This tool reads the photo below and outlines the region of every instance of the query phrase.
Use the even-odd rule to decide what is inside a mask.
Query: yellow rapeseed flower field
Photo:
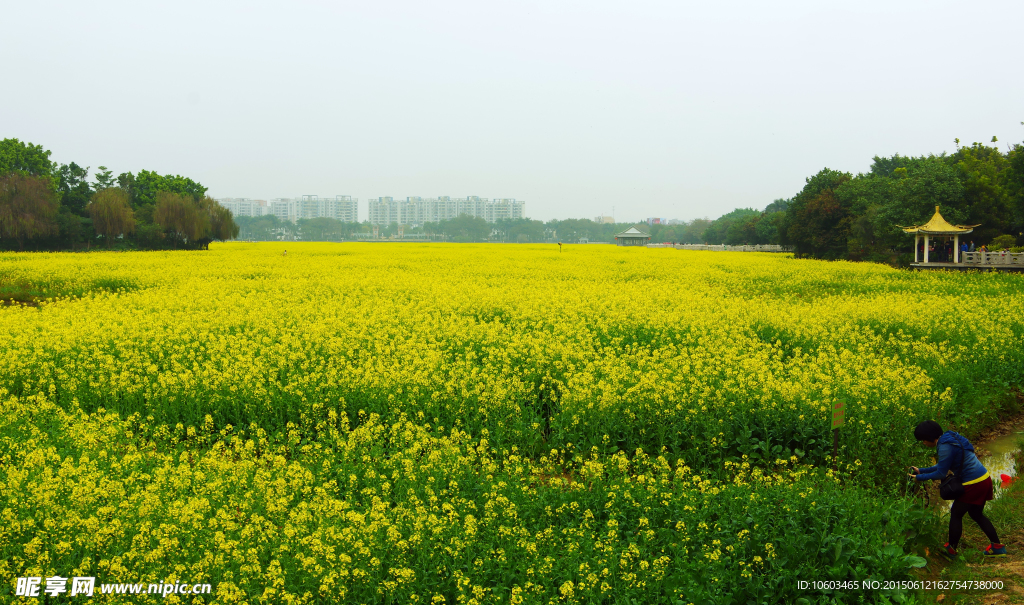
[[[40,304],[0,306],[0,597],[13,599],[16,577],[95,576],[98,582],[209,582],[212,594],[159,598],[169,603],[674,603],[795,599],[797,579],[904,578],[918,559],[907,553],[906,530],[917,521],[909,500],[896,496],[917,421],[930,417],[968,433],[994,418],[1004,392],[1024,374],[1024,280],[1009,274],[911,273],[877,265],[796,260],[785,256],[582,246],[392,244],[228,244],[198,253],[0,254],[0,292],[34,293]],[[831,405],[847,402],[838,475],[831,472]],[[97,602],[139,602],[145,598],[97,591]]]

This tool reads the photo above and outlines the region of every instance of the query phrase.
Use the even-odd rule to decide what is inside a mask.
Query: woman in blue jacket
[[[983,510],[986,502],[993,499],[993,484],[988,471],[977,458],[973,446],[967,439],[952,430],[944,432],[937,422],[930,420],[919,423],[914,432],[915,438],[926,446],[937,448],[937,465],[921,469],[912,466],[911,477],[918,481],[944,479],[951,469],[965,487],[965,493],[954,500],[950,510],[949,541],[945,545],[946,555],[952,558],[957,557],[957,549],[962,533],[962,519],[966,513],[976,522],[992,543],[984,551],[986,557],[1003,557],[1007,555],[1005,547],[1000,542],[996,531],[990,520],[984,515]]]

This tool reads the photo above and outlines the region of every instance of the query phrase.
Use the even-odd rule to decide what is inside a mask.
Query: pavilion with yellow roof
[[[947,222],[941,215],[939,211],[939,206],[936,206],[935,213],[927,223],[921,225],[906,227],[901,227],[905,232],[915,234],[915,263],[922,262],[926,264],[929,263],[929,245],[931,240],[948,241],[951,236],[953,240],[953,264],[960,264],[959,237],[972,232],[977,225],[953,225]],[[919,260],[919,248],[923,249],[923,259]],[[919,243],[923,236],[923,246]]]

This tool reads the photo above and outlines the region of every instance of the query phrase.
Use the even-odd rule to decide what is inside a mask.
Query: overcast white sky
[[[208,186],[212,196],[264,198],[346,194],[359,197],[364,218],[367,198],[390,195],[512,197],[525,200],[528,215],[542,220],[614,213],[617,219],[715,217],[738,206],[762,208],[776,198],[792,196],[821,167],[865,172],[873,155],[951,152],[954,141],[1024,141],[1024,64],[1020,41],[1024,3],[976,1],[630,2],[218,2],[3,2],[0,46],[4,75],[0,93],[0,138],[14,137],[52,149],[54,160],[122,171],[146,169],[189,176]]]

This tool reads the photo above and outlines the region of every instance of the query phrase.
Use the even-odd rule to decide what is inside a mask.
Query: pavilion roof
[[[926,223],[921,225],[905,227],[900,227],[907,233],[935,235],[946,235],[963,234],[972,232],[974,228],[980,225],[953,225],[947,222],[941,215],[939,211],[939,206],[936,206],[935,215]]]
[[[635,227],[630,227],[630,228],[620,233],[619,233],[614,237],[635,238],[647,238],[651,237],[650,234],[642,232]]]

